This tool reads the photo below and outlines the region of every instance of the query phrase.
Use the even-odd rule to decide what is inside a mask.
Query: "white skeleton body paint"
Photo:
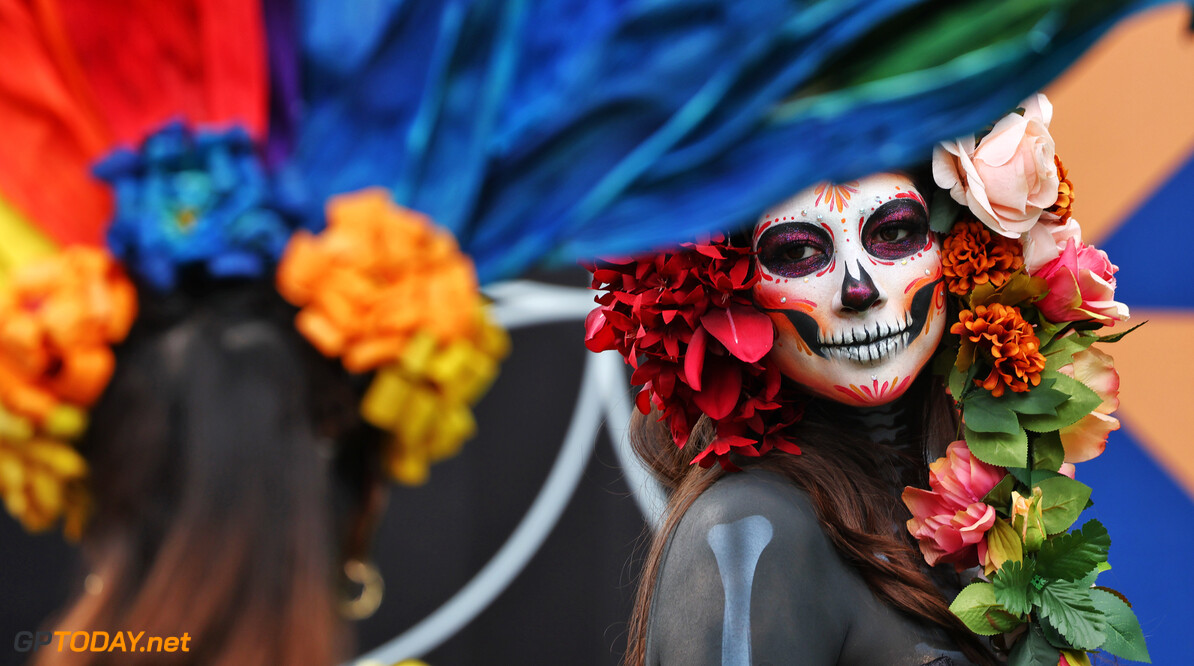
[[[754,289],[755,304],[771,315],[778,332],[771,359],[783,373],[815,394],[850,405],[869,406],[888,403],[904,393],[936,349],[944,330],[945,301],[939,240],[929,230],[925,202],[906,175],[878,174],[841,185],[822,184],[808,189],[767,211],[756,225],[753,236],[757,268],[763,277]]]

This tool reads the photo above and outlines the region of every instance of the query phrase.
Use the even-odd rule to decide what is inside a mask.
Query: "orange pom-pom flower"
[[[1014,272],[1024,265],[1023,251],[1019,240],[995,234],[976,219],[958,221],[942,244],[942,259],[943,271],[949,290],[956,295],[965,296],[977,285],[990,283],[994,287],[1003,286]]]
[[[1045,358],[1040,352],[1040,343],[1030,324],[1023,319],[1019,308],[996,303],[962,311],[959,315],[959,321],[951,326],[951,333],[961,336],[961,357],[973,358],[976,350],[982,350],[993,367],[986,379],[976,379],[976,384],[991,392],[994,397],[1002,396],[1006,388],[1016,392],[1024,392],[1041,383],[1041,373],[1045,368]]]

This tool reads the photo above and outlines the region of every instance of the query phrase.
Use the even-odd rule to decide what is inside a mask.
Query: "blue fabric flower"
[[[212,278],[263,277],[278,259],[292,231],[282,216],[271,207],[273,189],[247,132],[238,126],[225,131],[192,131],[180,123],[171,123],[145,139],[139,152],[116,150],[94,167],[94,173],[114,188],[117,209],[107,237],[110,249],[139,279],[162,292],[175,287],[181,268],[201,265]]]

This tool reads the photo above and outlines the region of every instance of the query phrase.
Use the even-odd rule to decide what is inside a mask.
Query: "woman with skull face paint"
[[[878,174],[851,183],[811,187],[765,213],[748,239],[697,245],[688,256],[714,257],[711,270],[729,275],[734,297],[747,303],[695,313],[687,308],[700,299],[681,286],[674,269],[684,252],[653,260],[662,284],[655,318],[640,297],[624,319],[614,293],[631,273],[641,286],[655,279],[646,262],[596,266],[594,284],[611,290],[588,323],[590,349],[619,348],[630,359],[671,336],[687,344],[682,365],[697,410],[675,407],[685,388],[650,360],[637,364],[635,383],[643,383],[655,409],[651,415],[637,414],[631,435],[637,451],[671,492],[668,515],[648,557],[630,630],[629,664],[992,664],[993,656],[949,611],[945,595],[960,587],[957,575],[928,569],[904,530],[899,494],[906,484],[924,484],[925,465],[954,438],[956,416],[940,382],[922,372],[942,337],[946,318],[940,240],[929,229],[924,191],[903,174]],[[706,354],[710,312],[728,313],[730,335],[713,334],[737,360],[751,360],[747,338],[773,326],[774,340],[766,357],[753,359],[750,373],[716,375],[727,359]],[[731,409],[711,404],[709,386],[749,395]],[[643,329],[623,351],[615,332],[643,321]],[[676,323],[698,317],[704,325],[686,341]],[[783,437],[784,429],[798,419],[799,448]],[[743,426],[765,434],[756,447]],[[741,464],[746,473],[725,474]]]

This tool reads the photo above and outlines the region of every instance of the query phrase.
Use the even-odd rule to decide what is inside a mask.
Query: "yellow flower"
[[[295,325],[325,356],[339,357],[349,373],[377,372],[360,405],[364,419],[393,434],[384,456],[390,475],[403,483],[416,484],[426,480],[429,464],[454,454],[475,430],[471,407],[495,378],[499,361],[508,353],[509,342],[504,331],[491,320],[480,294],[473,264],[459,249],[451,234],[436,227],[427,217],[393,204],[386,190],[372,189],[334,198],[328,204],[328,228],[317,236],[301,231],[290,241],[277,272],[279,293],[301,309]]]

